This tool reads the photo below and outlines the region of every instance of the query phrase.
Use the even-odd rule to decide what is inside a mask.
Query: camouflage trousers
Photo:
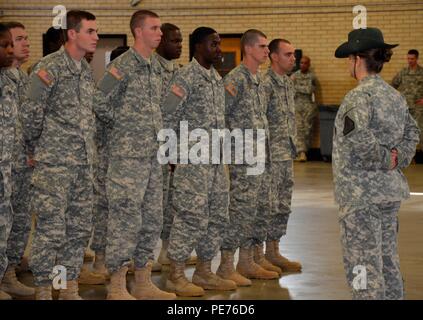
[[[30,194],[31,179],[33,168],[29,167],[21,167],[12,170],[13,188],[11,202],[12,200],[13,214],[13,222],[7,245],[7,252],[9,264],[14,265],[19,265],[23,256],[29,237],[31,229],[32,217],[29,207],[31,197]]]
[[[92,238],[91,249],[97,254],[105,254],[107,242],[107,228],[109,211],[108,208],[108,202],[106,188],[106,182],[107,170],[108,166],[107,155],[99,153],[99,161],[98,165],[96,169],[94,178],[96,183],[95,184],[94,192],[93,215],[93,234]]]
[[[228,212],[229,198],[229,185],[227,177],[225,173],[224,165],[194,165],[177,165],[174,174],[173,182],[174,188],[173,199],[172,203],[175,210],[175,214],[169,240],[168,257],[173,260],[181,262],[187,260],[190,256],[194,248],[200,260],[205,261],[209,261],[213,259],[219,250],[222,240],[223,233],[229,222]]]
[[[362,207],[350,206],[340,207],[340,220],[341,240],[343,251],[343,257],[347,280],[352,291],[352,295],[353,299],[402,299],[404,295],[403,281],[400,270],[398,249],[397,246],[398,218],[397,216],[401,202],[390,202],[392,203],[374,204]]]
[[[11,165],[1,164],[0,162],[0,283],[6,270],[8,265],[7,250],[7,243],[12,225],[13,217],[13,212],[11,204],[12,182]]]
[[[106,185],[109,204],[109,214],[107,230],[106,265],[110,273],[114,273],[133,259],[136,268],[143,268],[149,259],[155,259],[153,251],[160,235],[163,220],[162,205],[163,201],[162,178],[162,169],[155,155],[141,159],[133,158],[110,158]]]
[[[307,152],[310,147],[311,143],[311,136],[313,124],[315,118],[317,114],[316,104],[304,99],[296,99],[296,135],[296,146],[297,152]]]
[[[294,181],[293,180],[293,160],[288,160],[286,161],[276,161],[271,163],[271,175],[272,185],[271,189],[272,207],[272,212],[268,229],[267,230],[267,240],[272,241],[279,240],[282,236],[286,235],[288,222],[289,217],[291,213],[291,204]]]
[[[409,109],[410,113],[412,116],[416,121],[420,130],[420,141],[417,148],[418,149],[422,150],[423,148],[422,143],[423,145],[423,111],[419,108],[415,107],[417,108],[411,108]]]
[[[34,275],[34,282],[37,287],[51,284],[52,271],[55,265],[60,265],[66,268],[67,280],[73,280],[78,279],[84,256],[84,251],[90,238],[92,227],[92,215],[93,183],[91,167],[87,165],[71,166],[60,166],[38,163],[34,170],[32,178],[33,191],[30,208],[36,216],[37,222],[31,249],[30,267]]]
[[[175,211],[172,205],[173,191],[174,193],[173,182],[173,172],[169,171],[169,165],[165,164],[162,168],[163,168],[163,227],[160,238],[163,240],[169,240],[172,225],[175,214]]]
[[[230,193],[229,214],[230,222],[225,232],[221,249],[226,250],[235,251],[238,247],[248,248],[258,243],[262,243],[266,238],[266,231],[268,227],[270,210],[269,206],[270,202],[270,178],[267,165],[264,173],[260,175],[247,175],[247,165],[229,165],[230,179]]]

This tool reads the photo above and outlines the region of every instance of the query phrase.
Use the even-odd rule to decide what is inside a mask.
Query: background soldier
[[[407,55],[408,67],[403,69],[393,78],[392,83],[393,87],[399,90],[405,97],[411,114],[417,122],[420,129],[420,144],[422,140],[423,128],[423,68],[418,64],[419,52],[414,49],[409,50]]]
[[[37,163],[32,178],[33,190],[31,207],[37,217],[37,224],[33,241],[30,263],[36,289],[36,299],[51,299],[51,274],[55,264],[65,266],[67,273],[67,289],[60,289],[60,299],[81,299],[78,293],[78,279],[83,260],[84,251],[90,237],[92,218],[92,193],[93,189],[92,170],[95,152],[93,139],[95,130],[94,115],[92,111],[92,98],[94,91],[94,82],[91,69],[83,57],[87,51],[95,51],[98,40],[95,16],[86,11],[68,11],[67,18],[66,44],[60,50],[43,58],[36,66],[31,76],[25,102],[22,107],[24,137],[31,148],[35,147],[35,154],[34,158]]]
[[[221,262],[217,274],[225,279],[233,280],[238,286],[249,286],[252,282],[246,278],[267,279],[278,279],[278,273],[264,269],[254,261],[254,245],[262,243],[265,239],[266,219],[257,221],[258,204],[259,200],[269,197],[270,176],[266,173],[259,175],[247,175],[248,164],[235,165],[231,164],[229,168],[230,174],[230,202],[229,206],[230,224],[225,233],[222,245]],[[241,39],[241,47],[244,58],[241,64],[229,73],[224,79],[226,94],[226,121],[229,131],[239,127],[245,134],[245,129],[262,129],[266,131],[266,142],[268,137],[268,127],[266,115],[266,99],[263,85],[258,73],[259,66],[266,62],[269,53],[267,37],[260,31],[252,29],[245,32]],[[236,272],[233,265],[234,261],[234,253],[239,247],[239,259]],[[261,233],[264,239],[256,239],[259,233],[257,228],[265,231]],[[262,208],[262,214],[269,214],[271,210]],[[269,203],[267,198],[264,203]],[[265,161],[269,161],[268,156]]]
[[[12,167],[14,160],[15,129],[17,119],[18,99],[16,95],[14,86],[7,75],[7,69],[13,64],[13,42],[11,34],[6,26],[0,23],[0,108],[1,112],[0,131],[0,192],[0,285],[2,282],[3,277],[8,265],[7,252],[7,243],[12,225],[12,215],[13,215],[11,203],[12,185]],[[0,290],[0,300],[10,300],[11,298],[8,294]]]
[[[162,120],[160,108],[161,88],[160,66],[152,51],[159,45],[161,39],[160,20],[156,13],[146,10],[139,10],[132,15],[130,23],[131,31],[135,39],[134,46],[111,63],[102,79],[98,83],[98,92],[94,100],[96,114],[100,120],[111,125],[112,129],[108,136],[109,160],[106,186],[109,205],[109,214],[107,230],[106,265],[111,276],[107,299],[174,299],[176,294],[161,291],[151,281],[151,272],[154,256],[153,251],[159,237],[162,226],[162,169],[157,160],[158,143],[157,134],[162,128]],[[131,259],[134,259],[135,269],[135,285],[130,296],[126,287],[126,276]]]
[[[15,157],[16,161],[13,166],[12,170],[13,190],[12,194],[13,222],[11,232],[9,236],[7,250],[9,265],[0,288],[10,294],[21,296],[29,296],[34,294],[34,289],[26,286],[17,280],[16,273],[16,268],[20,263],[25,250],[31,229],[31,215],[29,210],[30,192],[30,181],[33,169],[29,164],[31,161],[32,155],[25,148],[23,137],[21,122],[17,121],[16,126]],[[21,111],[20,109],[23,102],[28,83],[28,75],[21,69],[21,65],[28,61],[29,57],[29,45],[28,36],[24,26],[18,22],[10,22],[5,25],[9,30],[12,36],[14,47],[14,60],[12,65],[7,74],[10,80],[14,85],[14,90],[18,98],[18,115]]]
[[[228,222],[229,187],[223,164],[177,164],[173,180],[174,188],[172,204],[176,211],[170,234],[168,254],[171,267],[166,287],[181,296],[200,296],[204,294],[203,289],[216,290],[236,290],[236,284],[232,281],[223,279],[211,272],[211,263],[220,247],[222,234]],[[200,128],[208,132],[210,138],[214,129],[225,129],[225,111],[224,88],[220,76],[212,64],[217,62],[221,59],[220,38],[216,31],[207,27],[198,27],[192,34],[191,44],[194,51],[194,56],[191,63],[181,69],[175,74],[170,91],[162,107],[171,127],[179,134],[179,125],[181,121],[189,121],[188,125],[191,130]],[[185,263],[194,248],[199,256],[191,284],[187,279],[184,272]],[[189,148],[195,143],[191,142]]]
[[[272,211],[271,220],[268,225],[265,258],[272,264],[278,267],[284,272],[297,272],[301,270],[301,266],[299,263],[290,261],[279,253],[279,242],[282,236],[286,235],[288,221],[291,211],[291,204],[293,184],[293,160],[296,155],[296,151],[294,143],[295,139],[295,103],[294,98],[295,90],[292,81],[287,75],[292,69],[295,63],[295,49],[290,42],[284,39],[274,39],[269,45],[271,65],[265,77],[265,85],[268,98],[267,117],[269,124],[271,156],[272,196]],[[261,261],[266,260],[262,256]],[[266,264],[261,265],[266,268]],[[264,250],[260,249],[260,253]]]
[[[409,198],[409,188],[402,170],[409,165],[414,155],[419,133],[416,122],[410,115],[405,99],[379,76],[385,62],[391,59],[393,45],[385,44],[381,30],[375,28],[353,30],[348,34],[348,41],[339,46],[335,52],[337,58],[349,58],[349,69],[352,77],[360,81],[357,87],[350,91],[345,97],[336,116],[333,146],[333,170],[336,201],[339,205],[339,219],[345,271],[354,299],[403,299],[404,290],[397,245],[398,221],[398,213],[402,199]],[[355,281],[361,275],[366,277],[365,281]]]
[[[311,61],[309,57],[303,56],[300,63],[300,70],[296,71],[292,76],[295,88],[296,119],[296,126],[297,130],[296,141],[296,145],[298,156],[297,160],[303,162],[307,161],[306,153],[310,147],[311,141],[311,134],[314,120],[317,114],[317,107],[314,96],[317,84],[317,79],[314,74],[310,69],[310,65]]]

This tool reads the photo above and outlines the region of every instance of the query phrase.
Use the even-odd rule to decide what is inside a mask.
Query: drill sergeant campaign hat
[[[337,48],[335,52],[335,58],[347,58],[350,54],[354,54],[365,51],[370,49],[383,48],[391,49],[399,45],[397,44],[385,44],[382,32],[377,28],[367,28],[365,29],[356,29],[352,31],[348,34],[348,41],[344,43]]]

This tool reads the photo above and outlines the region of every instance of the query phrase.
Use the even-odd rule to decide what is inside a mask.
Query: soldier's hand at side
[[[416,106],[417,105],[423,106],[423,98],[420,99],[415,102]]]
[[[391,165],[390,170],[392,170],[396,168],[398,164],[398,151],[396,149],[392,149],[391,152]]]

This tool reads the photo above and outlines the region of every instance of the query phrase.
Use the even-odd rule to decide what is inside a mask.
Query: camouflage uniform
[[[169,165],[167,164],[162,166],[163,172],[163,227],[160,238],[163,240],[168,240],[170,235],[170,231],[175,213],[171,203],[172,203],[173,187],[173,173],[169,169]],[[160,65],[161,69],[162,85],[162,96],[161,106],[170,87],[170,83],[175,72],[179,69],[179,65],[175,63],[164,58],[158,54],[154,53]],[[167,116],[162,110],[164,125],[165,129],[167,124],[166,117]]]
[[[269,167],[267,163],[265,173],[260,175],[247,175],[248,164],[231,164],[229,168],[230,174],[230,201],[229,208],[230,224],[226,230],[222,245],[223,250],[235,251],[238,247],[247,248],[265,241],[266,231],[268,227],[270,211],[269,203],[270,189],[270,183]],[[227,127],[231,130],[238,128],[245,132],[245,129],[265,129],[267,143],[269,135],[266,114],[266,95],[259,73],[255,79],[245,65],[241,64],[227,75],[224,79],[226,91],[226,119]],[[266,143],[266,162],[269,160],[269,149]]]
[[[340,207],[340,219],[341,235],[347,279],[352,289],[354,299],[403,299],[403,285],[399,265],[399,258],[397,248],[397,215],[401,200],[409,198],[409,189],[406,179],[401,170],[409,165],[413,157],[418,140],[419,130],[414,120],[409,113],[405,99],[378,75],[371,75],[361,80],[358,86],[347,94],[338,112],[335,122],[335,131],[333,145],[333,169],[335,189],[335,198]],[[354,286],[355,268],[362,265],[367,273],[367,286]],[[398,165],[394,170],[390,170],[391,162],[391,151],[395,147],[398,151]]]
[[[392,83],[393,87],[399,90],[405,97],[411,114],[417,122],[420,129],[421,129],[420,142],[423,138],[423,106],[419,106],[415,104],[416,101],[423,98],[423,67],[418,65],[416,70],[414,71],[407,67],[403,69],[393,78]]]
[[[313,101],[312,96],[316,88],[317,80],[313,72],[309,71],[307,73],[303,73],[299,70],[294,73],[295,100],[296,110],[296,126],[297,130],[296,143],[297,152],[307,152],[310,147],[311,141],[311,132],[314,119],[317,114],[317,110],[316,103]]]
[[[174,187],[172,204],[175,209],[175,215],[170,235],[168,253],[169,258],[175,261],[182,262],[187,261],[194,247],[201,261],[211,261],[219,249],[223,232],[228,223],[229,187],[223,164],[178,164],[174,173],[173,185]],[[163,105],[163,111],[171,126],[179,136],[179,121],[188,121],[189,130],[200,128],[208,132],[211,141],[212,129],[225,129],[224,110],[225,106],[224,97],[224,89],[222,79],[213,66],[209,73],[193,58],[192,62],[178,71],[171,83],[172,87]],[[189,150],[193,145],[197,142],[189,142]]]
[[[8,261],[6,252],[8,239],[12,225],[13,213],[11,204],[12,184],[12,165],[14,161],[15,130],[17,118],[18,102],[13,85],[7,75],[7,69],[0,69],[0,106],[1,110],[0,133],[0,282],[3,277],[5,271],[8,265]]]
[[[92,222],[92,200],[93,184],[92,169],[95,154],[94,137],[95,126],[92,102],[95,85],[90,66],[83,58],[79,69],[77,64],[62,46],[60,50],[43,58],[34,69],[30,77],[26,98],[21,109],[24,137],[30,148],[35,148],[34,158],[37,163],[32,176],[33,189],[31,203],[31,209],[37,217],[37,224],[32,245],[30,264],[36,286],[43,286],[51,284],[51,273],[54,265],[63,265],[67,271],[67,280],[76,280],[79,276],[85,249],[90,237]]]
[[[9,236],[7,250],[9,264],[18,266],[24,253],[31,229],[31,214],[29,210],[31,177],[33,169],[27,165],[27,153],[23,139],[21,123],[17,121],[16,131],[15,154],[16,161],[12,168],[12,175],[13,187],[12,192],[13,222],[12,229]],[[29,77],[19,68],[12,68],[7,70],[7,74],[13,85],[19,100],[18,107],[18,113],[24,97],[28,84]]]
[[[160,68],[154,55],[149,62],[140,55],[131,47],[129,50],[111,62],[105,74],[98,84],[98,91],[94,99],[94,106],[97,117],[112,126],[107,143],[109,158],[106,187],[109,204],[109,215],[107,229],[106,264],[110,273],[114,273],[134,259],[136,268],[143,268],[149,259],[154,259],[153,250],[159,237],[162,226],[162,170],[157,160],[157,152],[159,145],[156,138],[157,134],[162,127],[162,119],[160,109],[161,79]]]
[[[278,241],[286,233],[289,216],[291,212],[291,204],[293,185],[293,160],[296,155],[296,151],[294,143],[296,134],[294,90],[292,79],[285,75],[278,75],[270,67],[264,78],[264,82],[268,98],[267,113],[267,118],[269,123],[271,160],[272,194],[272,214],[268,229],[267,236],[268,241]]]

